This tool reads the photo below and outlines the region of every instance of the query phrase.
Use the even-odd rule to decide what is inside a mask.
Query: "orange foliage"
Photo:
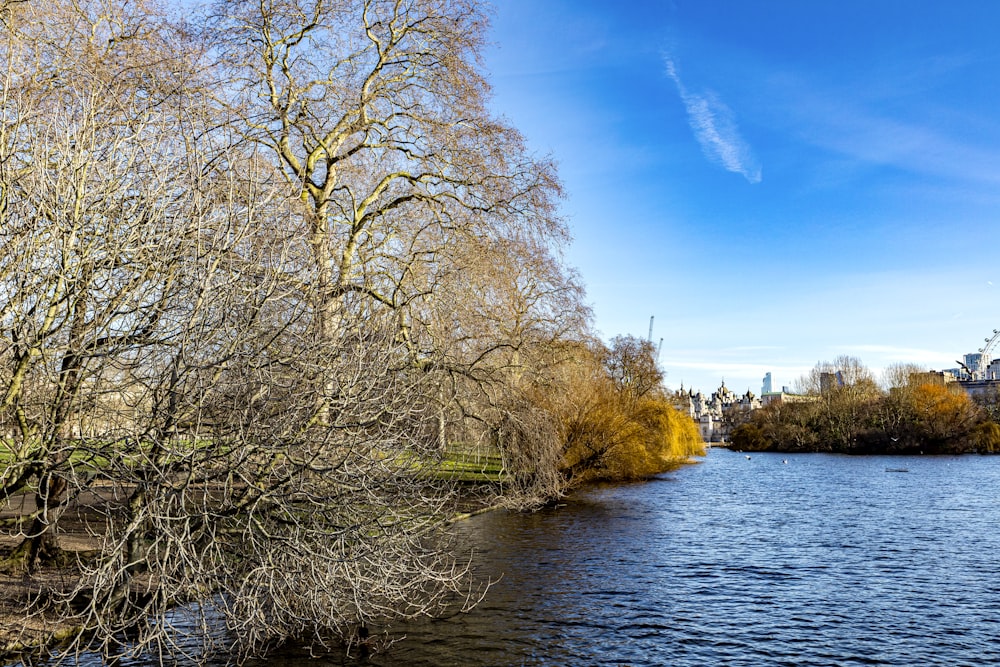
[[[918,438],[935,443],[955,440],[969,436],[978,421],[978,409],[961,388],[953,390],[945,386],[934,384],[922,384],[915,388],[910,396],[914,433]]]
[[[641,479],[670,469],[694,455],[704,455],[704,446],[694,421],[674,408],[656,382],[638,397],[633,385],[622,383],[603,363],[608,350],[581,347],[553,378],[551,383],[537,391],[534,400],[556,415],[560,422],[564,439],[562,473],[573,483],[598,480]]]

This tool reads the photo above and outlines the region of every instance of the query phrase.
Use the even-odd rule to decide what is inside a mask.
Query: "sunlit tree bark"
[[[449,429],[461,440],[489,440],[506,453],[499,426],[510,414],[501,404],[519,404],[512,384],[525,345],[580,332],[585,315],[578,305],[579,290],[551,250],[565,239],[565,230],[553,209],[558,190],[551,164],[528,157],[517,133],[491,117],[486,108],[488,88],[476,65],[486,21],[474,2],[423,0],[415,2],[311,2],[221,3],[216,29],[235,79],[247,83],[232,104],[245,118],[247,139],[271,149],[300,211],[296,221],[303,244],[308,246],[316,275],[306,296],[314,315],[315,338],[321,342],[345,319],[352,321],[387,312],[394,318],[411,367],[433,377],[428,402],[437,406],[439,442],[446,447]],[[315,381],[325,383],[317,407],[317,423],[327,423],[337,388],[319,371]],[[514,269],[501,276],[497,268]]]

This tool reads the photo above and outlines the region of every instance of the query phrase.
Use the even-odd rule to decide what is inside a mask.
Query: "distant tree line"
[[[220,647],[238,660],[294,639],[320,648],[351,639],[361,628],[475,603],[479,594],[468,562],[447,545],[445,530],[462,489],[442,472],[451,454],[484,451],[501,463],[496,501],[515,507],[536,506],[581,480],[636,478],[659,472],[700,447],[693,425],[669,408],[650,344],[628,337],[606,346],[592,337],[581,285],[560,254],[570,234],[557,212],[560,188],[552,162],[530,155],[517,131],[489,111],[489,86],[478,64],[488,25],[483,8],[471,0],[219,0],[205,9],[140,0],[0,0],[0,486],[5,570],[27,583],[23,614],[58,618],[79,628],[65,655],[85,649],[184,655],[169,614],[180,602],[209,600],[186,625],[209,654]],[[89,534],[91,548],[67,551],[58,539],[70,523]],[[229,644],[219,647],[211,618],[222,618]],[[74,573],[57,581],[42,576],[49,566]]]
[[[800,383],[806,400],[773,403],[753,413],[732,432],[732,446],[746,451],[833,452],[868,454],[950,454],[972,452],[988,453],[1000,451],[999,403],[996,391],[972,399],[958,383],[945,383],[943,378],[914,365],[902,364],[888,368],[882,387],[877,383],[869,370],[857,358],[844,356],[831,363],[819,363]]]

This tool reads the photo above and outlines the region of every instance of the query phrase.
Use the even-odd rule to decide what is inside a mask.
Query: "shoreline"
[[[19,573],[0,572],[0,667],[24,664],[25,658],[42,655],[70,642],[77,636],[85,632],[82,625],[61,618],[50,611],[26,611],[37,597],[73,590],[77,578],[77,570],[73,565],[61,566],[43,566],[32,577]],[[77,508],[72,528],[60,530],[58,539],[70,562],[75,563],[94,548],[95,535],[86,531],[84,517],[86,508]],[[444,522],[446,526],[489,512],[506,509],[503,504],[475,493],[470,493],[459,501],[461,509]],[[6,535],[0,541],[5,549],[12,548],[18,541],[16,536]]]
[[[82,626],[59,618],[46,611],[24,614],[23,609],[30,605],[31,597],[70,590],[75,585],[76,571],[72,566],[59,567],[44,567],[29,579],[23,574],[0,573],[0,667],[17,664],[30,655],[42,654],[70,641],[82,632]],[[94,535],[85,530],[84,508],[77,508],[74,527],[60,532],[59,540],[71,561],[76,561],[93,548]],[[496,497],[484,497],[474,492],[459,501],[461,509],[444,522],[446,526],[499,510],[518,511],[513,507],[498,501]],[[567,488],[567,493],[598,485],[646,482],[656,479],[656,474],[644,479],[625,481],[590,481]],[[669,473],[685,466],[700,463],[698,458],[686,457],[657,474]],[[560,496],[549,500],[540,507],[561,500]],[[3,542],[10,542],[14,537],[10,536]]]

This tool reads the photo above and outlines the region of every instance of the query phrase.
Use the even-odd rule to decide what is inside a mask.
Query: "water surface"
[[[592,489],[568,499],[565,505],[533,514],[491,513],[463,523],[462,532],[478,549],[483,573],[501,577],[484,602],[471,613],[406,628],[407,638],[389,652],[347,664],[425,665],[1000,665],[1000,531],[997,524],[1000,457],[855,457],[832,455],[743,454],[715,448],[701,464],[689,466],[650,483]]]
[[[385,654],[310,659],[293,651],[262,663],[284,667],[348,665],[409,666],[602,665],[790,665],[1000,665],[1000,531],[997,508],[1000,491],[1000,457],[857,457],[817,454],[745,454],[714,448],[705,460],[648,483],[593,488],[576,494],[559,506],[531,514],[493,512],[457,524],[461,539],[476,551],[481,576],[497,579],[483,603],[470,613],[399,629],[406,637]]]

